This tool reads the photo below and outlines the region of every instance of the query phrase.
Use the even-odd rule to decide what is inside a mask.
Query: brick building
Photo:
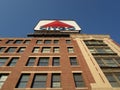
[[[62,21],[57,20],[51,23],[45,24],[44,22],[42,29],[44,30],[36,30],[36,26],[33,34],[28,34],[28,38],[0,38],[0,90],[120,90],[120,47],[111,39],[109,35],[98,35],[80,34],[79,31],[81,30],[71,30],[76,28],[76,26],[74,27],[70,27],[73,25],[70,25],[72,22],[70,24]],[[56,26],[58,26],[61,28],[56,28]],[[51,29],[51,26],[53,30],[49,30]],[[40,25],[38,24],[37,28]],[[52,26],[57,25],[54,27]],[[50,26],[47,28],[45,27]],[[56,29],[61,29],[59,30]]]

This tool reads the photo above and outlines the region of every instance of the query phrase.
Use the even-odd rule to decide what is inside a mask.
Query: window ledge
[[[16,88],[13,90],[28,90],[26,89],[31,90],[44,90],[42,89],[48,90],[46,89],[50,90],[54,90],[52,89],[57,90],[62,90],[64,88]]]
[[[75,88],[78,89],[88,89],[88,87],[78,87],[80,88]]]
[[[70,66],[73,67],[81,67],[78,65],[72,65],[74,66]]]

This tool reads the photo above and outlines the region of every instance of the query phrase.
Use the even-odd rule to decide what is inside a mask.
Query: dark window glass
[[[43,47],[42,49],[42,53],[50,53],[50,49],[52,48],[49,47]]]
[[[101,40],[99,40],[98,43],[101,44],[106,44]]]
[[[9,40],[5,43],[7,44],[11,44],[15,41],[13,40]]]
[[[21,44],[23,41],[24,40],[17,40],[13,43],[17,44]]]
[[[37,58],[33,57],[30,57],[28,61],[26,66],[34,66],[35,60]]]
[[[14,53],[16,51],[17,47],[9,47],[6,52],[9,53]]]
[[[46,44],[50,44],[51,42],[51,40],[45,40],[44,43]]]
[[[8,59],[8,57],[0,57],[0,66],[3,66],[6,62]]]
[[[1,89],[8,76],[8,74],[0,74],[0,87]]]
[[[39,59],[38,66],[48,66],[49,58],[47,57],[43,57]]]
[[[61,86],[60,74],[58,73],[54,74],[52,74],[52,78],[51,85],[52,88],[60,88]]]
[[[95,47],[89,47],[90,52],[92,53],[96,53],[105,54],[106,53],[110,54],[114,53],[110,48],[102,47],[101,48]]]
[[[96,48],[97,53],[106,53],[104,49],[102,48]]]
[[[60,64],[60,58],[59,57],[55,57],[54,56],[52,65],[55,66],[59,66]]]
[[[32,53],[38,53],[40,49],[39,47],[34,47]]]
[[[18,53],[21,53],[25,51],[25,47],[20,47],[18,51]]]
[[[84,41],[86,45],[105,45],[105,43],[101,40],[86,40]]]
[[[103,67],[101,66],[105,66],[104,62],[99,58],[95,58],[97,62],[99,65],[99,66]]]
[[[114,73],[118,80],[120,81],[120,73]]]
[[[72,66],[77,65],[78,65],[76,57],[70,57],[70,62]]]
[[[110,48],[106,48],[104,49],[106,53],[114,53]]]
[[[114,67],[118,66],[116,62],[111,58],[104,58],[103,62],[104,61],[106,65],[107,66]]]
[[[74,51],[73,47],[68,47],[67,50],[68,48],[68,53],[74,53]]]
[[[25,39],[24,44],[29,44],[30,42],[30,40],[26,40]]]
[[[19,58],[17,57],[13,57],[9,63],[8,66],[15,66]]]
[[[60,52],[59,47],[54,47],[53,50],[54,53],[59,53]]]
[[[30,74],[22,74],[20,79],[16,87],[17,88],[26,88],[26,86],[28,82]]]
[[[54,40],[54,44],[58,44],[59,42],[59,40]]]
[[[6,47],[0,47],[0,53],[4,52],[4,51]]]
[[[92,53],[96,53],[96,50],[93,48],[89,48],[90,52]]]
[[[90,44],[99,44],[98,41],[89,41]]]
[[[115,58],[115,59],[120,65],[120,58]]]
[[[117,78],[117,76],[115,74],[111,73],[105,73],[106,76],[108,80],[113,87],[120,87],[120,84],[117,82],[119,82],[119,78]]]
[[[85,84],[83,80],[82,75],[81,73],[75,73],[73,74],[75,85],[77,88],[81,87],[85,87]]]
[[[71,40],[66,40],[67,45],[68,44],[71,44]]]
[[[42,40],[37,40],[36,44],[42,44]]]
[[[95,58],[98,64],[102,67],[102,66],[113,67],[118,67],[120,65],[117,63],[117,59],[116,61],[114,57],[109,58],[105,57],[97,57],[99,58]]]
[[[84,41],[87,46],[89,44],[89,42],[85,40],[86,41]]]
[[[46,88],[46,86],[47,74],[36,74],[34,77],[33,83],[32,84],[32,88]]]

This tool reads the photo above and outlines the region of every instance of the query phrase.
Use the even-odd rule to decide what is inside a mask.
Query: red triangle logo
[[[52,28],[59,27],[67,27],[72,28],[73,26],[67,24],[59,21],[57,20],[55,21],[42,26],[43,27],[54,27]]]

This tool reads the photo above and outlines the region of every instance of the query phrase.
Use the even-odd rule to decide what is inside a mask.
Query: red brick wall
[[[20,58],[15,67],[4,66],[0,67],[0,71],[11,71],[11,72],[8,77],[1,90],[13,90],[16,86],[17,82],[18,82],[20,77],[22,73],[20,72],[25,71],[29,71],[27,72],[36,71],[46,71],[47,74],[48,72],[47,84],[47,88],[50,88],[51,84],[50,86],[51,79],[51,75],[53,71],[61,71],[61,85],[62,89],[60,90],[77,90],[74,83],[73,76],[72,72],[75,71],[82,71],[83,78],[85,82],[86,87],[88,87],[88,89],[83,89],[86,90],[90,90],[90,83],[94,83],[95,82],[86,63],[82,54],[77,44],[73,39],[69,38],[48,38],[51,40],[59,40],[59,44],[46,44],[48,45],[42,44],[36,44],[36,41],[39,39],[48,39],[46,38],[21,38],[24,39],[31,40],[30,44],[5,44],[5,42],[9,39],[7,38],[3,39],[1,39],[2,41],[0,43],[0,47],[5,46],[3,47],[8,47],[12,46],[13,47],[26,47],[26,51],[21,54],[16,53],[12,54],[10,54],[4,53],[0,54],[0,56],[19,56]],[[37,56],[36,63],[37,65],[38,57],[45,56],[50,56],[49,66],[47,67],[25,67],[25,65],[27,62],[29,56]],[[60,53],[56,54],[52,53],[48,54],[42,54],[41,52],[37,54],[34,54],[32,53],[33,47],[40,47],[40,51],[41,51],[41,47],[45,46],[54,47],[55,47],[60,47]],[[52,57],[56,57],[54,56],[60,56],[60,66],[58,67],[52,67]],[[72,56],[76,56],[79,64],[79,66],[73,67],[70,64],[69,57]],[[35,73],[30,73],[30,77],[29,81],[27,85],[27,88],[30,88],[31,86],[34,74]],[[70,54],[67,51],[67,47],[73,47],[75,52],[76,53]],[[65,40],[68,39],[72,40],[72,44],[66,44]],[[14,40],[20,38],[13,38]],[[36,89],[31,89],[34,90]],[[52,90],[52,88],[50,89]],[[42,90],[41,88],[40,90]],[[43,90],[45,90],[44,88]],[[80,90],[82,90],[81,88]],[[50,71],[52,72],[49,72]]]

